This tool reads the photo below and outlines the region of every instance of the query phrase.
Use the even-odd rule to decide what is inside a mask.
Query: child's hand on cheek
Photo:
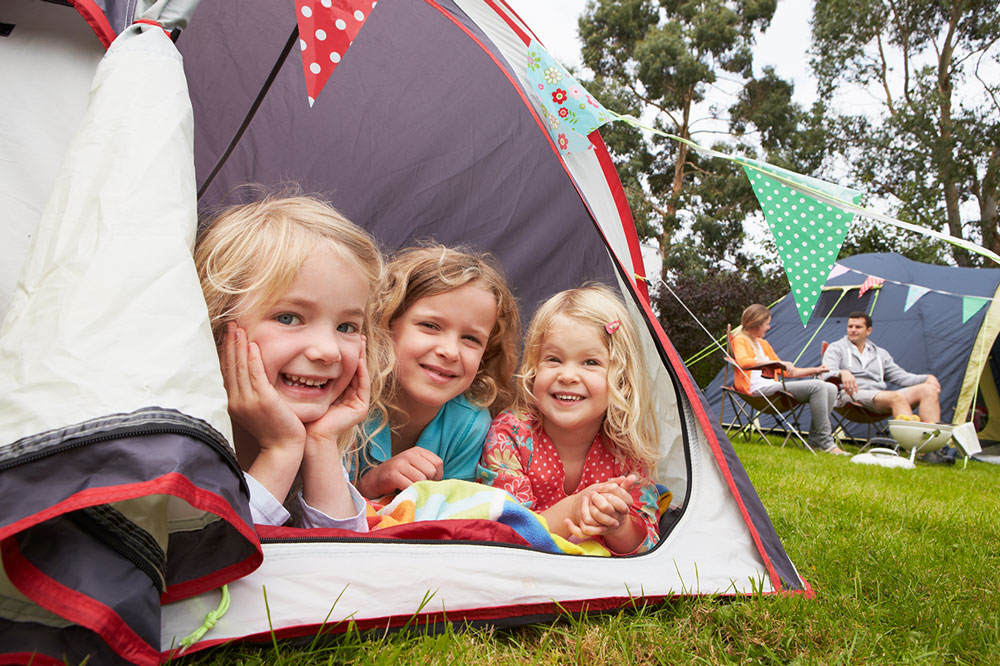
[[[363,336],[358,366],[354,376],[349,384],[321,418],[306,425],[307,448],[311,443],[334,443],[340,435],[363,421],[368,415],[370,396],[370,379],[365,360],[366,342]]]
[[[222,358],[224,384],[228,398],[230,416],[243,428],[256,439],[261,451],[276,448],[298,447],[298,454],[301,458],[301,448],[305,440],[305,430],[301,422],[288,405],[283,401],[267,378],[258,345],[248,342],[245,331],[231,322],[227,331]]]
[[[441,480],[443,476],[443,460],[433,452],[418,446],[413,446],[373,468],[361,478],[358,484],[359,491],[366,497],[374,499],[396,491],[405,489],[416,482],[426,480]]]
[[[223,352],[220,356],[230,415],[236,425],[246,431],[256,442],[256,450],[249,451],[246,471],[265,487],[272,496],[280,502],[286,497],[302,462],[305,439],[305,430],[301,422],[280,397],[267,379],[258,345],[248,342],[245,330],[230,323],[226,334]]]

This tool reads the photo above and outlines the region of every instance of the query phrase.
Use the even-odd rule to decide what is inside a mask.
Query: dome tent
[[[845,335],[848,314],[855,311],[869,312],[874,320],[870,340],[889,351],[896,362],[911,373],[932,373],[941,381],[941,420],[957,424],[968,421],[976,397],[991,404],[990,420],[979,435],[985,442],[1000,440],[1000,402],[996,399],[998,374],[991,366],[1000,326],[1000,301],[996,300],[1000,286],[1000,270],[931,265],[917,262],[890,252],[847,256],[838,261],[839,269],[826,281],[820,299],[807,325],[803,327],[793,300],[787,295],[771,308],[771,327],[766,337],[779,357],[805,367],[821,364],[823,342],[834,342]],[[721,412],[723,372],[718,373],[704,392],[716,415]],[[861,287],[869,277],[883,278],[884,284],[861,295]],[[867,434],[865,425],[849,423],[849,433],[858,438]],[[785,429],[771,417],[761,417],[762,428]],[[799,416],[802,429],[808,431],[810,421],[808,409]],[[725,414],[732,414],[727,405]]]
[[[179,476],[216,473],[225,483],[230,513],[215,507],[234,535],[210,548],[223,554],[220,543],[246,543],[245,570],[217,561],[217,573],[173,596],[143,596],[143,607],[122,609],[138,622],[160,621],[160,635],[126,643],[116,637],[116,626],[94,620],[83,597],[78,611],[68,612],[49,598],[38,596],[3,563],[13,585],[69,636],[50,656],[82,655],[102,648],[102,659],[151,664],[167,655],[218,604],[218,593],[207,588],[230,581],[231,608],[193,650],[244,637],[303,635],[350,616],[362,627],[401,625],[419,610],[418,621],[526,622],[550,613],[619,607],[639,595],[654,600],[690,593],[730,594],[807,590],[784,551],[741,465],[649,308],[631,216],[607,150],[595,132],[592,150],[560,157],[522,80],[530,30],[500,3],[396,1],[378,4],[311,109],[306,98],[292,3],[204,1],[178,40],[193,111],[194,159],[190,153],[191,127],[169,121],[171,112],[183,117],[186,98],[176,88],[181,63],[156,27],[130,28],[102,61],[88,115],[114,115],[113,132],[132,122],[135,141],[97,133],[84,123],[78,139],[97,147],[123,144],[134,151],[105,150],[119,171],[72,167],[71,154],[61,172],[76,185],[101,175],[109,182],[90,197],[90,221],[101,230],[91,243],[69,243],[88,257],[64,264],[105,267],[113,277],[93,283],[119,303],[157,304],[155,357],[187,382],[164,381],[168,398],[185,395],[185,402],[159,404],[160,391],[147,371],[151,331],[104,330],[102,321],[89,320],[75,332],[93,338],[87,374],[100,367],[108,384],[122,389],[105,413],[118,415],[137,402],[194,417],[227,441],[229,423],[203,302],[195,295],[191,259],[161,249],[190,247],[196,191],[205,210],[236,200],[245,181],[274,186],[290,181],[324,194],[349,217],[369,229],[388,250],[430,237],[447,244],[472,243],[497,253],[511,278],[525,317],[548,295],[591,278],[618,286],[645,336],[643,354],[655,382],[664,456],[657,475],[673,492],[680,512],[657,548],[644,555],[610,560],[550,554],[476,537],[475,524],[448,541],[411,531],[407,540],[278,528],[262,529],[262,566],[254,536],[246,531],[246,498],[226,447]],[[40,228],[27,267],[44,260],[40,238],[71,239],[82,217],[52,203],[44,218],[64,227]],[[106,240],[120,252],[117,235],[147,245],[131,263],[148,274],[136,281],[122,273],[122,256],[101,264]],[[142,66],[148,87],[104,103],[106,86],[128,65]],[[1,344],[79,345],[79,339],[43,340],[7,335],[34,308],[19,304],[17,288]],[[208,564],[196,538],[164,550],[190,576]],[[47,403],[46,418],[61,425],[33,425],[38,433],[102,416],[81,414],[74,396],[65,398],[66,416]],[[132,334],[148,352],[126,363],[101,361],[97,351],[113,351]],[[60,451],[50,457],[44,473],[92,479],[92,470],[61,462]],[[31,305],[52,317],[51,307],[69,308],[79,291],[54,303],[37,297]],[[104,396],[107,391],[68,375],[60,383]],[[136,179],[154,165],[158,176],[145,190],[130,190]],[[10,662],[32,645],[0,642]],[[5,539],[19,539],[21,524],[4,515]],[[5,427],[3,442],[16,443],[35,434]],[[79,594],[99,598],[97,577],[89,575]],[[26,615],[10,614],[8,637],[30,621]],[[152,140],[158,123],[173,128],[172,139]],[[169,163],[148,148],[153,142],[175,152]],[[3,381],[31,382],[32,372],[3,374]],[[114,550],[117,535],[100,532],[102,548]],[[91,556],[76,549],[64,557],[78,562]],[[155,64],[142,60],[134,52],[158,53]],[[54,540],[46,551],[58,555],[64,549]],[[151,283],[171,295],[149,293]],[[95,507],[111,501],[97,493]],[[21,404],[0,414],[20,414]]]

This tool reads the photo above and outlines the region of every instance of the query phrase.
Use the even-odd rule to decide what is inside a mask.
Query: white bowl
[[[892,436],[903,449],[924,453],[940,449],[948,443],[951,437],[953,426],[949,424],[933,424],[920,422],[889,419],[888,424],[889,430]]]

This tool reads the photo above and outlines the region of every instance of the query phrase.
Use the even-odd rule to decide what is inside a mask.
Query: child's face
[[[418,405],[436,409],[467,390],[475,378],[490,335],[496,322],[497,304],[493,294],[474,284],[468,284],[447,292],[418,299],[405,312],[392,322],[391,329],[396,351],[396,373],[405,399],[414,407]]]
[[[562,432],[593,431],[591,438],[597,434],[608,408],[608,368],[610,356],[598,329],[559,315],[555,318],[550,329],[543,338],[533,386],[533,394],[546,432],[555,439]]]
[[[364,277],[331,248],[320,246],[309,255],[292,283],[276,302],[259,307],[238,319],[237,324],[246,330],[248,341],[258,343],[267,379],[303,423],[310,423],[322,417],[351,381],[358,366],[361,349],[361,334],[368,294],[368,284]]]

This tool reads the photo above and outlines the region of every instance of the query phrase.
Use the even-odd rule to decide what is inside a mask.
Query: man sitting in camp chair
[[[862,311],[849,314],[846,337],[829,344],[824,354],[822,363],[830,368],[832,378],[839,376],[840,384],[837,407],[854,402],[876,412],[891,414],[894,419],[916,420],[912,408],[917,407],[920,420],[934,424],[940,420],[940,407],[939,403],[940,383],[932,374],[912,374],[896,364],[889,352],[877,346],[867,339],[872,330],[872,318]],[[886,381],[905,387],[898,390],[886,390]]]

